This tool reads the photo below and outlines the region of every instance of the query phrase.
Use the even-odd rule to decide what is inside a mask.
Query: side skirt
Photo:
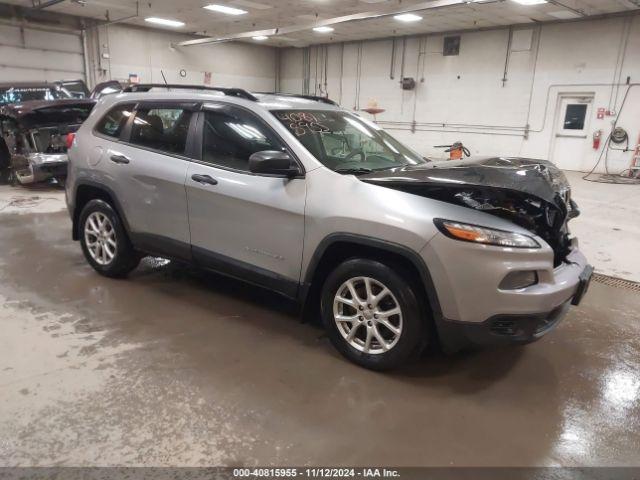
[[[292,300],[298,300],[299,283],[276,273],[205,249],[160,236],[146,234],[128,233],[135,249],[148,254],[170,258],[179,261],[189,263],[195,266],[263,288],[280,294]]]

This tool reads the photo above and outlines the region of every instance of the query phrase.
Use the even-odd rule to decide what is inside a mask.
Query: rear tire
[[[79,236],[83,252],[88,263],[100,274],[112,278],[120,278],[125,277],[138,266],[140,259],[130,242],[119,216],[109,203],[102,200],[96,199],[88,202],[81,212],[79,220]]]
[[[427,331],[421,308],[411,283],[395,270],[382,263],[366,259],[350,259],[339,265],[328,277],[322,289],[321,307],[323,322],[331,342],[340,353],[353,362],[368,369],[382,371],[396,368],[405,363],[425,345]]]

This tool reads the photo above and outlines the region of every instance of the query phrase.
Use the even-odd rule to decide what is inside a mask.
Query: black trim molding
[[[325,253],[330,246],[338,242],[344,242],[366,246],[383,250],[402,256],[413,264],[420,274],[430,307],[435,318],[442,318],[442,312],[436,290],[431,275],[427,266],[422,258],[418,253],[402,245],[368,236],[348,233],[335,233],[329,235],[322,240],[316,249],[311,259],[305,275],[304,283],[301,288],[301,292],[299,298],[302,304],[304,303],[309,292],[314,275],[319,264]]]
[[[196,246],[191,246],[194,263],[205,268],[227,276],[253,284],[281,294],[289,298],[294,299],[298,298],[299,283],[298,282],[266,269],[261,268]]]

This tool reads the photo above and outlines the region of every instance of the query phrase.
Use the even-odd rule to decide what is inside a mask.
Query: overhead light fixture
[[[517,3],[524,5],[535,5],[548,3],[548,1],[546,0],[512,0],[515,1]]]
[[[415,14],[409,13],[405,13],[407,14],[403,14],[395,15],[394,18],[395,19],[399,21],[406,22],[406,23],[415,22],[419,21],[423,19],[421,16]]]
[[[182,27],[186,24],[180,21],[161,18],[155,17],[149,17],[145,18],[145,22],[176,28]]]
[[[244,10],[217,4],[212,4],[202,7],[204,8],[213,11],[230,15],[241,15],[249,13]]]
[[[260,35],[258,36],[253,36],[252,39],[256,41],[264,41],[268,40],[269,37],[268,36]]]
[[[319,26],[321,27],[317,27],[313,28],[313,31],[320,33],[329,33],[334,31],[335,30],[333,27],[325,26]]]

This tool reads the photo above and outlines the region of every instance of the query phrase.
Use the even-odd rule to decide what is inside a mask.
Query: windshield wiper
[[[340,168],[333,170],[338,173],[352,174],[356,175],[357,174],[364,174],[373,172],[373,169],[368,168],[364,167],[353,167],[349,168]]]

